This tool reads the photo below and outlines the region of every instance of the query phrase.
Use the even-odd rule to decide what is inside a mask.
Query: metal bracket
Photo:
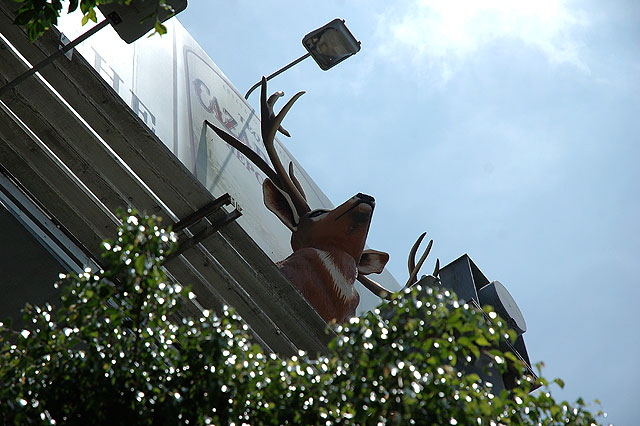
[[[60,44],[59,49],[62,50],[72,41],[63,33],[60,33]],[[64,55],[67,59],[71,61],[73,57],[73,54],[75,49],[72,49],[65,52]]]
[[[166,261],[170,260],[180,255],[188,249],[194,246],[213,234],[226,225],[234,221],[242,215],[241,208],[233,198],[227,193],[199,209],[176,223],[173,227],[173,232],[180,232],[196,224],[208,219],[208,223],[204,224],[205,228],[184,240],[178,242],[178,249],[174,252],[167,256]],[[234,207],[233,211],[229,212],[222,208],[224,205]],[[207,217],[215,213],[218,213],[212,218]]]

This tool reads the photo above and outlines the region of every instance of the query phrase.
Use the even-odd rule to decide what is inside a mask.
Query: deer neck
[[[353,301],[360,298],[354,285],[357,275],[357,265],[353,257],[342,251],[333,250],[329,251],[316,248],[306,247],[297,250],[286,259],[277,264],[286,277],[309,299],[316,298],[312,294],[338,300],[344,303]]]
[[[354,284],[357,277],[357,265],[353,257],[343,252],[335,252],[312,248],[316,253],[324,269],[330,277],[336,292],[342,299],[347,300],[354,298],[357,294]]]

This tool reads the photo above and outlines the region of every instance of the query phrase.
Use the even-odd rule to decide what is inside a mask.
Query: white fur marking
[[[335,261],[329,252],[317,249],[313,249],[318,255],[319,259],[332,278],[334,287],[343,300],[351,299],[357,295],[357,291],[355,287],[354,282],[349,280],[337,266]],[[357,272],[354,261],[354,277],[356,276]]]

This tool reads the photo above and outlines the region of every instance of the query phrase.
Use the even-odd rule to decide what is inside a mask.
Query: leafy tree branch
[[[175,235],[161,227],[158,218],[141,216],[132,211],[120,215],[122,222],[116,240],[103,243],[104,270],[70,274],[60,281],[61,298],[58,306],[27,306],[24,311],[25,329],[13,331],[7,323],[0,330],[0,424],[138,424],[240,424],[263,425],[299,424],[536,425],[598,425],[600,413],[592,413],[581,399],[573,403],[556,401],[548,387],[563,386],[562,380],[537,379],[542,388],[532,393],[533,384],[522,363],[512,354],[498,350],[501,341],[514,336],[494,313],[489,324],[486,313],[457,302],[454,294],[439,288],[415,288],[344,326],[335,326],[337,336],[331,343],[329,357],[303,353],[291,358],[279,358],[257,346],[248,327],[229,307],[215,314],[207,310],[198,318],[182,318],[179,309],[183,300],[191,296],[189,290],[167,280],[162,268],[163,258],[175,248]],[[518,372],[518,386],[510,391],[498,391],[467,368],[481,358],[503,373],[508,367]]]

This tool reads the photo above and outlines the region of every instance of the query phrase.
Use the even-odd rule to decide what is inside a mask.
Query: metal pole
[[[80,36],[68,44],[62,47],[56,52],[49,56],[33,67],[27,70],[10,82],[0,88],[0,96],[23,81],[66,53],[73,48],[111,23],[113,19],[112,17],[108,17]]]
[[[306,53],[306,54],[297,59],[280,69],[265,78],[267,81],[287,70],[302,61],[311,56],[311,53]],[[251,87],[245,95],[245,99],[248,99],[249,95],[261,84],[261,80]]]

